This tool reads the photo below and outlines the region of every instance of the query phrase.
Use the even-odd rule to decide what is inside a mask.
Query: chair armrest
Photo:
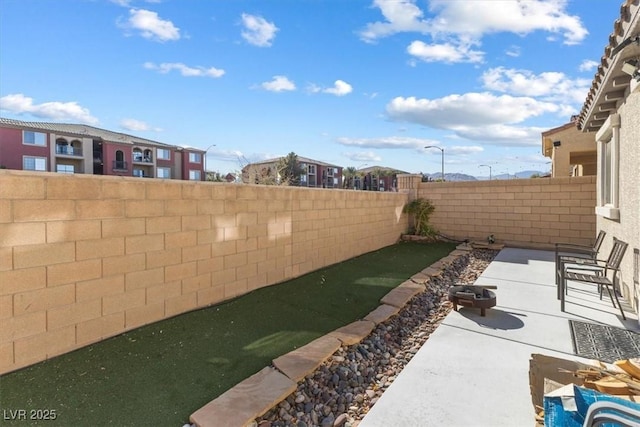
[[[595,254],[598,252],[591,247],[575,245],[576,246],[560,244],[556,244],[555,250],[557,254],[559,252],[578,253]]]
[[[559,262],[563,264],[589,265],[595,267],[606,268],[607,261],[593,258],[565,257],[561,256],[557,258],[559,258]]]

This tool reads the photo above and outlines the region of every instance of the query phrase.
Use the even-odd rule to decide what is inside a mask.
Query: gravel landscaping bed
[[[312,426],[330,427],[335,426],[356,426],[376,402],[451,310],[451,304],[447,301],[448,287],[458,284],[473,284],[498,252],[493,250],[474,249],[445,268],[440,276],[431,278],[425,291],[415,296],[397,315],[378,325],[370,335],[358,344],[341,348],[314,372],[299,383],[296,391],[253,423],[257,427]]]

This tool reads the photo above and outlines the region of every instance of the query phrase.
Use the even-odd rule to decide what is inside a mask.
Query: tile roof
[[[610,36],[588,94],[578,118],[578,128],[584,131],[597,131],[604,123],[610,114],[617,110],[618,102],[625,98],[631,77],[622,71],[622,66],[627,59],[640,57],[640,44],[632,43],[625,47],[614,55],[612,53],[616,47],[628,39],[640,35],[640,0],[626,0],[621,6],[619,19],[614,22],[614,29]]]
[[[304,163],[309,163],[316,164],[322,166],[339,167],[341,168],[342,166],[337,165],[324,162],[304,157],[298,155],[297,157],[299,162]],[[285,156],[279,157],[251,163],[246,166],[252,165],[269,164],[276,163]]]
[[[70,135],[81,137],[89,137],[96,138],[111,142],[127,144],[137,144],[139,143],[160,146],[184,148],[177,146],[113,131],[106,130],[83,124],[52,123],[48,122],[30,122],[0,117],[0,126],[24,128],[52,132],[57,134]],[[193,148],[188,148],[189,150],[200,151],[204,152],[204,150]]]

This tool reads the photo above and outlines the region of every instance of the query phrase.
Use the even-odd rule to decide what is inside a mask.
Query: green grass
[[[453,250],[455,245],[447,243],[428,244],[400,243],[317,271],[287,282],[258,290],[234,300],[158,322],[4,376],[0,377],[0,420],[13,425],[28,425],[23,421],[7,422],[8,410],[50,409],[56,411],[57,421],[42,421],[41,425],[87,426],[91,425],[180,426],[187,422],[190,414],[234,385],[268,365],[275,358],[307,343],[335,329],[365,316],[378,305],[381,297],[408,278]]]

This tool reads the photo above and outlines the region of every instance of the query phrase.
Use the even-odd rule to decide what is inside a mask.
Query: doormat
[[[603,361],[608,363],[612,363],[617,360],[635,358],[640,357],[640,333],[629,331],[625,329],[573,320],[569,320],[574,349],[574,353],[581,357]]]

